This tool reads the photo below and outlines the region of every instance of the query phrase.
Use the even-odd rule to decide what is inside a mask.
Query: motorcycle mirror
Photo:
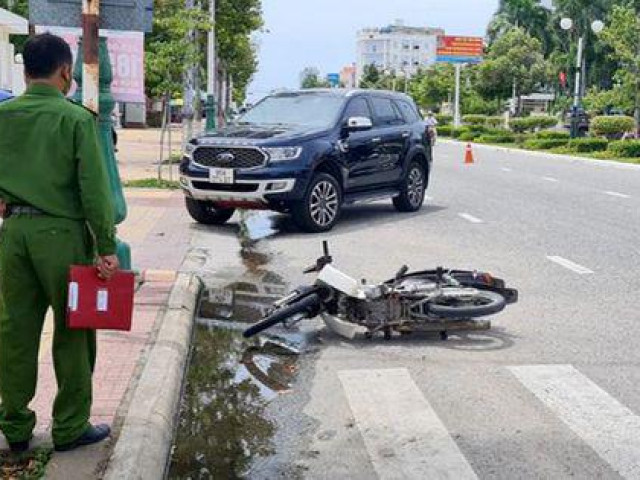
[[[396,274],[395,279],[398,280],[402,277],[409,271],[409,267],[407,265],[403,265],[400,269]]]

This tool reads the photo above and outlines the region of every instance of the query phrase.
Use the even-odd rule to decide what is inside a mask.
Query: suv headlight
[[[193,153],[197,146],[191,143],[187,143],[184,150],[183,155],[189,158],[192,158]]]
[[[302,147],[268,147],[263,149],[269,156],[269,161],[274,162],[293,160],[299,158],[302,152]]]

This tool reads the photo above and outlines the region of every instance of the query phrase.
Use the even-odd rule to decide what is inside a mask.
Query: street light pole
[[[215,30],[216,12],[216,0],[209,0],[211,29],[208,33],[207,74],[208,72],[207,85],[206,120],[206,130],[209,131],[216,129],[216,120],[217,112],[215,96],[216,86],[216,75],[217,71],[216,60],[216,34]]]
[[[574,95],[573,112],[571,126],[571,137],[574,138],[578,137],[579,133],[579,120],[578,113],[581,102],[581,78],[583,63],[582,59],[584,44],[584,37],[580,36],[578,43],[577,59],[576,63],[575,86]]]

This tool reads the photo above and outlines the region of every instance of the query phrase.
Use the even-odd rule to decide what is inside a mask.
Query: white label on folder
[[[79,287],[77,282],[69,282],[68,299],[68,307],[70,311],[77,311],[78,307],[78,291]]]
[[[104,312],[108,311],[108,290],[102,289],[97,291],[97,297],[96,304],[98,313],[99,312]]]

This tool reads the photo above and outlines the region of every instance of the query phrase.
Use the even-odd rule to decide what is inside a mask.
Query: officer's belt
[[[46,215],[45,212],[33,207],[25,205],[6,205],[5,218],[16,216],[41,216]]]

